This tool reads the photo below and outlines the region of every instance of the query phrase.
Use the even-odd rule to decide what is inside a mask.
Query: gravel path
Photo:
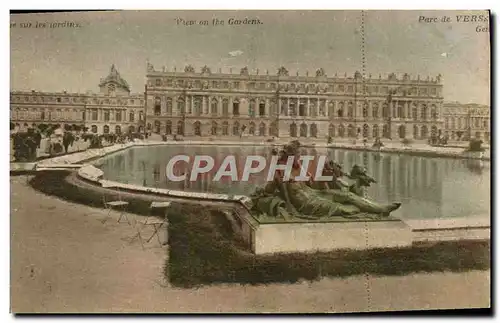
[[[162,270],[167,254],[167,248],[151,243],[144,252],[138,242],[131,244],[126,240],[136,232],[129,224],[116,222],[117,216],[103,224],[99,221],[106,213],[102,210],[74,204],[39,193],[27,186],[25,177],[19,176],[10,178],[11,190],[11,311],[17,313],[82,312],[86,313],[109,312],[337,312],[479,307],[488,307],[490,303],[490,271],[478,271],[458,274],[444,273],[422,274],[399,277],[352,277],[345,279],[323,279],[317,282],[304,282],[292,285],[286,284],[275,284],[263,286],[246,286],[222,285],[193,289],[179,289],[170,287],[163,279]]]

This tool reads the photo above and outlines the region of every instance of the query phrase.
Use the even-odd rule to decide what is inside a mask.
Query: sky
[[[392,73],[401,75],[405,73],[424,79],[442,74],[445,101],[490,104],[490,36],[488,32],[478,32],[475,28],[488,27],[488,22],[457,22],[457,16],[473,14],[487,16],[487,12],[442,11],[365,11],[363,20],[361,11],[130,11],[11,15],[10,61],[11,67],[11,90],[61,91],[76,92],[98,91],[98,82],[109,73],[110,67],[113,63],[134,92],[143,92],[145,82],[146,64],[148,60],[159,70],[164,66],[170,72],[175,66],[179,72],[189,63],[199,71],[205,64],[215,71],[229,72],[231,67],[234,74],[247,65],[251,73],[275,73],[280,66],[285,66],[291,74],[313,75],[320,66],[330,75],[353,75],[356,70],[362,72],[362,55],[364,46],[366,74],[376,78]],[[78,23],[79,27],[35,28],[37,23],[71,22]],[[228,25],[228,19],[260,19],[261,25]],[[188,21],[209,20],[209,25],[177,23],[179,18]],[[421,22],[421,17],[438,18],[437,22]],[[211,25],[214,18],[224,21],[224,25]],[[21,28],[21,23],[31,22],[31,28]],[[440,22],[443,16],[450,16],[450,22]]]

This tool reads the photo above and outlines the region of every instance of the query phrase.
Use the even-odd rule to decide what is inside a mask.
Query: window
[[[259,105],[259,114],[260,116],[264,116],[266,115],[265,108],[265,104],[264,102],[260,102]]]
[[[194,101],[194,114],[198,116],[202,114],[201,102],[201,98],[197,97]]]
[[[363,117],[366,118],[368,117],[368,104],[366,103],[364,103],[363,108]],[[367,137],[366,135],[365,137]]]
[[[177,104],[178,113],[179,115],[183,115],[185,112],[185,104],[183,99],[178,99]]]
[[[299,104],[299,116],[305,116],[307,115],[306,108],[306,102],[302,101],[300,101]],[[311,108],[311,116],[316,116],[316,107],[314,104]]]
[[[328,115],[332,117],[336,116],[335,115],[335,103],[334,101],[330,101],[328,104]]]
[[[404,104],[400,102],[398,104],[398,113],[397,117],[400,118],[406,118]]]
[[[256,103],[254,99],[251,99],[249,105],[249,109],[248,113],[250,117],[255,117],[255,109]]]
[[[382,117],[384,118],[388,118],[390,114],[389,107],[390,106],[386,103],[383,103],[382,110]]]
[[[91,112],[91,120],[96,121],[98,120],[98,110],[96,109],[92,109]]]
[[[281,109],[280,114],[286,116],[288,116],[289,111],[288,110],[288,106],[287,101],[286,99],[282,99],[281,102]]]
[[[178,121],[177,126],[177,134],[182,135],[184,135],[184,125],[183,121]]]
[[[218,101],[216,99],[212,99],[211,106],[211,114],[215,116],[218,114]]]
[[[115,117],[115,118],[117,122],[121,122],[122,120],[122,111],[118,110],[117,112],[116,110]]]
[[[154,115],[156,116],[160,116],[161,114],[161,106],[155,106],[154,109]]]
[[[237,102],[233,102],[233,115],[235,116],[239,116],[240,112],[239,114],[239,102],[235,101]]]
[[[427,118],[427,105],[425,104],[423,104],[421,110],[421,118],[422,120],[426,120]]]
[[[92,125],[91,128],[91,132],[93,133],[97,133],[97,126],[96,125]]]
[[[290,116],[297,116],[297,109],[295,100],[290,100],[289,105],[290,112]]]
[[[379,114],[378,107],[378,103],[373,103],[372,108],[372,114],[373,118],[378,118]]]
[[[134,122],[135,116],[134,112],[129,112],[129,122]]]
[[[353,118],[354,116],[354,107],[352,102],[349,102],[348,105],[348,116],[349,118]]]
[[[103,128],[103,130],[104,134],[108,134],[109,132],[109,126],[107,125],[106,124]]]
[[[379,136],[379,129],[377,124],[375,124],[374,126],[373,124],[372,133],[372,137],[374,138],[378,138]]]
[[[263,123],[261,123],[259,127],[259,136],[266,136],[266,125]]]
[[[105,122],[110,120],[110,112],[108,111],[104,111],[104,120]]]
[[[331,137],[335,137],[335,126],[332,124],[330,124],[328,130],[328,136]]]
[[[319,112],[320,116],[326,116],[326,101],[324,100],[320,100]]]
[[[212,81],[212,87],[214,88],[218,88],[218,82],[216,81]]]
[[[229,103],[228,99],[223,99],[222,110],[222,115],[224,116],[228,116],[229,114],[228,110],[229,104]]]
[[[353,93],[354,91],[354,87],[351,85],[349,85],[347,89],[348,94],[349,93]]]
[[[344,114],[344,104],[343,102],[339,102],[338,105],[339,107],[337,111],[337,114],[339,118],[343,118]]]
[[[310,136],[316,138],[317,136],[317,125],[314,123],[310,125]]]
[[[120,125],[116,125],[115,128],[115,133],[119,135],[120,133],[121,135],[121,126]]]
[[[233,125],[233,135],[235,136],[239,136],[239,123],[236,121]]]
[[[213,121],[212,123],[211,130],[211,134],[212,136],[216,136],[218,133],[218,126],[217,122]]]
[[[240,82],[234,82],[233,86],[235,89],[239,89],[240,87]]]
[[[155,81],[155,85],[157,86],[161,86],[161,80],[160,79],[156,79]]]
[[[56,100],[57,102],[61,102],[61,98],[57,98]]]
[[[222,127],[222,135],[227,136],[229,135],[229,125],[227,121],[224,121]]]
[[[249,135],[250,135],[254,136],[255,134],[255,129],[256,127],[254,122],[251,122],[249,125]]]
[[[432,119],[436,120],[438,118],[437,111],[436,107],[434,106],[432,106],[431,113],[431,115]]]
[[[171,115],[172,113],[172,98],[167,98],[166,102],[166,106],[167,114]]]
[[[166,132],[165,130],[166,135],[171,135],[172,133],[172,122],[169,120],[167,120],[166,123]]]
[[[363,138],[368,138],[369,134],[369,129],[370,131],[368,124],[364,124],[363,127],[363,131],[362,129],[363,133],[362,131]]]

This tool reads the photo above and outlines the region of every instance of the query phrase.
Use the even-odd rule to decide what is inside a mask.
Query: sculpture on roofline
[[[288,76],[289,74],[288,70],[284,67],[283,66],[279,68],[278,71],[278,76]]]
[[[211,74],[211,71],[209,67],[208,68],[206,64],[202,69],[202,74]]]
[[[326,75],[326,74],[323,68],[319,68],[316,72],[316,77],[321,77]]]

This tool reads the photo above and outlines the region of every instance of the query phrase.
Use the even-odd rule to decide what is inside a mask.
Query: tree
[[[463,134],[463,131],[457,131],[456,134],[458,142],[459,141],[460,141]]]
[[[14,152],[15,160],[19,162],[27,162],[36,160],[36,153],[37,143],[34,137],[35,133],[16,133],[12,135],[14,147]]]
[[[478,139],[472,139],[471,141],[470,139],[468,151],[475,152],[481,152],[485,150],[482,146],[483,142],[482,140]]]
[[[71,131],[72,130],[72,126],[68,124],[64,124],[64,130],[67,131]]]
[[[48,127],[49,129],[49,125],[45,124],[41,123],[43,124],[40,124],[37,126],[39,131],[43,133],[45,133],[47,129]]]
[[[70,132],[65,132],[63,136],[63,144],[65,152],[66,154],[68,151],[69,146],[73,146],[72,145],[75,139],[75,136]]]

